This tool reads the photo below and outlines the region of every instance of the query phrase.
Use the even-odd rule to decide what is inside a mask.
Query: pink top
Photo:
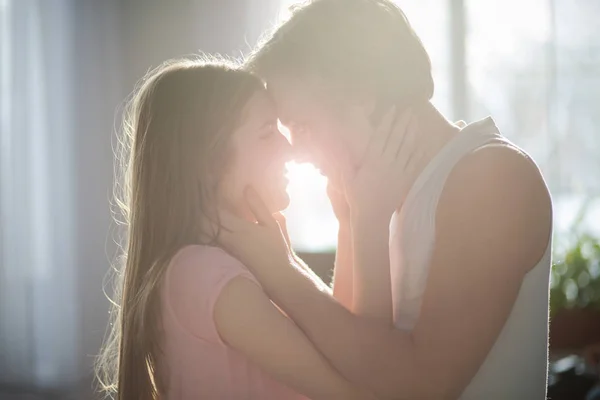
[[[216,247],[194,245],[186,247],[179,251],[172,260],[166,272],[161,291],[162,318],[164,333],[163,358],[160,363],[160,371],[165,374],[165,381],[168,385],[167,400],[208,399],[265,399],[300,399],[304,398],[270,377],[244,356],[227,346],[219,337],[213,317],[213,310],[217,299],[221,291],[230,280],[239,276],[258,283],[244,265],[221,249]]]

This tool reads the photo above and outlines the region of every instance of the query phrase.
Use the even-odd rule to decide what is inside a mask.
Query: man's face
[[[335,185],[339,180],[340,174],[344,169],[356,166],[365,146],[367,127],[363,124],[368,120],[361,118],[361,110],[350,102],[334,98],[324,85],[308,84],[303,81],[280,78],[268,81],[267,88],[277,105],[277,111],[280,120],[290,131],[296,162],[309,162],[316,166]]]

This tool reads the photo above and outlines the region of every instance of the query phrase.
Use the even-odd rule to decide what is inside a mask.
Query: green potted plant
[[[591,343],[600,341],[600,240],[590,234],[578,232],[567,239],[563,238],[562,243],[562,250],[560,250],[560,240],[557,244],[551,273],[550,304],[550,346],[553,350],[581,348]]]

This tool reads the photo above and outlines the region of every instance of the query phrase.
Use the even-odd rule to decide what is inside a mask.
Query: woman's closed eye
[[[278,129],[276,124],[269,124],[262,129],[262,134],[261,132],[260,138],[265,140],[273,138],[277,134],[281,134]]]
[[[292,140],[292,144],[294,141],[301,140],[307,138],[310,134],[310,129],[308,125],[303,123],[294,123],[290,125],[289,129],[291,136]]]
[[[293,123],[290,129],[291,129],[295,134],[304,135],[308,133],[309,129],[308,125],[304,123]]]

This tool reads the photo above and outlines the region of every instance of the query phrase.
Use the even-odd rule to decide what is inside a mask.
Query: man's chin
[[[315,165],[315,167],[320,174],[328,178],[331,174],[331,168],[324,166]]]
[[[339,190],[343,187],[341,172],[340,174],[338,170],[330,170],[326,173],[322,173],[328,180],[328,185]]]

